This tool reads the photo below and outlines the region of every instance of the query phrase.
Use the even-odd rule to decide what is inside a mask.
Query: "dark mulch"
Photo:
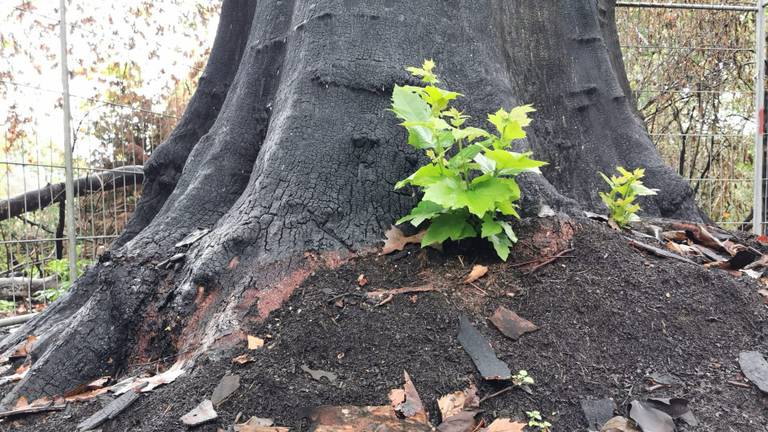
[[[146,395],[114,421],[105,425],[103,431],[187,431],[178,418],[209,396],[221,377],[228,372],[240,375],[241,389],[218,407],[219,420],[197,429],[203,431],[228,430],[236,415],[270,417],[293,431],[307,431],[304,408],[322,405],[386,405],[388,390],[401,386],[403,369],[408,371],[434,419],[438,419],[436,398],[476,382],[483,396],[503,388],[504,384],[483,382],[457,340],[458,315],[465,312],[514,371],[525,368],[537,380],[531,395],[517,389],[483,403],[484,417],[507,416],[523,420],[526,410],[539,409],[555,426],[554,431],[574,431],[587,429],[578,403],[585,398],[614,398],[623,414],[631,399],[649,397],[685,397],[702,424],[696,429],[680,423],[681,431],[759,431],[768,429],[767,398],[755,389],[731,385],[728,381],[741,379],[737,359],[741,350],[758,350],[768,354],[766,310],[757,294],[758,284],[721,271],[660,259],[635,251],[617,234],[594,222],[581,221],[573,241],[574,253],[527,276],[508,264],[494,262],[487,253],[479,253],[492,269],[474,288],[461,282],[476,258],[464,252],[463,265],[455,253],[441,254],[412,248],[393,256],[360,258],[335,270],[317,271],[298,289],[288,304],[263,324],[249,329],[249,333],[267,339],[267,347],[254,353],[255,363],[232,365],[231,358],[246,351],[221,352],[199,362],[193,372]],[[12,422],[0,423],[0,430],[69,431],[78,420],[98,409],[104,400],[70,406],[64,413],[31,416]],[[342,306],[326,300],[343,293],[418,285],[433,282],[442,292],[399,296],[381,308],[365,304],[355,297],[347,297]],[[540,331],[526,335],[516,342],[505,338],[485,321],[500,304],[541,326]],[[644,377],[653,373],[672,373],[683,381],[681,386],[647,392]],[[315,381],[301,369],[302,365],[338,374],[337,385]],[[362,272],[371,283],[359,290],[355,281]]]

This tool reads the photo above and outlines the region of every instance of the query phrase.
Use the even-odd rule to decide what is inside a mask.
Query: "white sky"
[[[185,79],[193,68],[194,59],[202,58],[212,43],[218,21],[216,12],[204,26],[196,12],[196,6],[215,4],[204,0],[174,0],[152,1],[152,14],[138,18],[128,11],[149,2],[136,0],[114,1],[84,0],[68,0],[67,19],[68,23],[69,70],[91,66],[97,59],[90,44],[97,44],[101,53],[111,61],[124,62],[133,61],[141,67],[143,82],[140,94],[150,97],[168,93],[174,84],[173,77]],[[26,156],[18,152],[6,153],[0,140],[0,196],[34,188],[29,184],[39,183],[40,171],[28,168],[13,167],[5,180],[7,166],[3,161],[44,161],[56,165],[61,163],[63,135],[62,110],[56,105],[61,96],[61,78],[58,60],[60,48],[58,34],[59,0],[30,0],[35,12],[25,13],[21,21],[17,18],[22,0],[0,0],[0,36],[7,38],[12,35],[17,41],[33,50],[36,65],[23,58],[0,52],[0,137],[8,131],[8,125],[4,123],[8,110],[14,105],[18,111],[31,114],[36,124],[36,137],[25,144]],[[77,96],[102,98],[109,85],[98,80],[98,76],[75,76],[70,82],[73,129],[84,115],[86,100]],[[81,139],[76,146],[76,156],[84,160],[96,143]],[[53,26],[54,30],[40,32],[35,22]],[[11,84],[1,73],[7,71],[12,73],[12,81],[23,86]],[[162,112],[163,106],[158,104],[151,111]],[[97,119],[98,113],[90,112],[88,119]],[[46,174],[61,177],[63,173],[55,172]],[[82,23],[87,17],[94,17],[90,22]],[[162,34],[155,34],[158,28],[163,28]],[[48,55],[42,45],[48,45]],[[136,42],[131,46],[132,36]]]

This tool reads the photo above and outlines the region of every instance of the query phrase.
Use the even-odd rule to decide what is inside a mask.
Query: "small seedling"
[[[401,125],[408,131],[408,144],[424,153],[430,161],[408,177],[396,184],[395,190],[410,185],[423,190],[423,198],[410,214],[398,220],[398,224],[408,222],[417,227],[427,220],[430,224],[421,242],[422,247],[443,242],[449,239],[456,240],[480,236],[490,241],[500,259],[507,260],[511,246],[517,238],[510,224],[501,218],[508,216],[519,218],[516,203],[520,198],[520,189],[515,179],[517,175],[527,172],[540,173],[539,168],[547,163],[529,158],[532,153],[518,153],[510,151],[513,141],[527,137],[524,128],[531,123],[528,113],[535,111],[531,105],[520,106],[507,111],[503,109],[488,115],[488,120],[496,129],[495,134],[480,128],[463,125],[470,118],[449,104],[462,94],[436,87],[440,81],[434,71],[436,63],[427,59],[421,67],[406,68],[412,75],[421,79],[423,86],[395,86],[393,90],[391,110],[402,121]]]
[[[603,179],[607,182],[611,189],[608,193],[600,192],[599,195],[608,208],[610,220],[620,228],[624,228],[631,222],[637,221],[640,219],[636,214],[641,208],[638,204],[634,203],[635,199],[639,196],[655,195],[658,190],[645,187],[641,180],[644,175],[644,169],[638,168],[631,172],[621,167],[617,167],[617,171],[622,175],[609,177],[604,174],[600,173]]]
[[[512,376],[512,381],[514,385],[518,386],[531,385],[535,384],[534,378],[530,376],[526,370],[520,370],[518,373]]]
[[[528,426],[536,428],[541,432],[549,432],[552,425],[550,422],[544,420],[542,416],[539,411],[535,410],[533,411],[526,411],[526,415],[528,416]]]

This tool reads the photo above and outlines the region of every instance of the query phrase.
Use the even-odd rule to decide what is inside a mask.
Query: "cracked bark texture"
[[[197,92],[172,136],[152,155],[146,167],[144,192],[131,224],[109,252],[76,283],[72,291],[23,328],[0,343],[0,352],[12,350],[30,333],[38,336],[29,373],[2,401],[7,405],[22,397],[54,396],[103,375],[116,375],[138,362],[176,353],[191,363],[195,354],[234,343],[243,336],[242,324],[272,311],[315,266],[335,259],[324,251],[353,253],[376,243],[393,221],[413,207],[416,197],[392,190],[394,183],[410,174],[424,161],[406,145],[405,132],[387,110],[392,86],[412,82],[404,67],[433,57],[445,86],[467,95],[458,105],[480,123],[488,112],[532,102],[537,108],[528,138],[517,146],[550,163],[541,176],[522,175],[524,211],[535,213],[543,203],[564,211],[602,208],[596,192],[604,187],[596,171],[611,172],[616,166],[647,167],[647,185],[661,189],[661,194],[642,203],[646,214],[696,220],[701,218],[688,185],[665,166],[631,106],[613,18],[614,0],[543,0],[535,1],[479,0],[290,0],[274,1],[224,0],[218,36]],[[166,269],[157,265],[178,251],[174,245],[198,227],[210,230],[201,240],[183,248],[185,259]]]

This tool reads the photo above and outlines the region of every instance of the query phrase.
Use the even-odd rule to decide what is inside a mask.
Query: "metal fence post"
[[[74,206],[74,185],[73,162],[71,140],[69,80],[69,75],[67,59],[67,43],[66,4],[65,0],[60,0],[60,32],[61,54],[61,71],[63,106],[64,143],[65,167],[66,231],[70,279],[70,281],[74,281],[77,277],[77,261],[76,238]]]

